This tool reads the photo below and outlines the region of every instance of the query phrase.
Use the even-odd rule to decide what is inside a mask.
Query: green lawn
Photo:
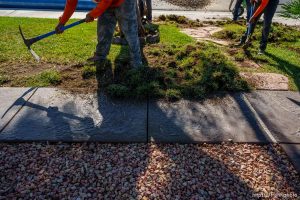
[[[166,97],[170,99],[176,99],[184,97],[191,98],[201,98],[208,94],[218,91],[232,91],[249,90],[249,85],[239,77],[239,69],[224,53],[225,49],[210,43],[200,43],[180,31],[176,24],[166,22],[159,25],[161,40],[159,44],[147,45],[142,49],[145,57],[146,68],[135,70],[129,69],[129,58],[128,47],[123,47],[112,45],[107,64],[115,73],[113,83],[104,88],[110,95],[121,97]],[[63,34],[50,37],[35,44],[31,47],[42,57],[42,63],[36,63],[27,50],[19,34],[18,25],[22,26],[24,34],[28,38],[53,30],[58,20],[53,19],[19,18],[0,17],[0,86],[50,86],[68,88],[82,88],[86,90],[90,89],[93,91],[99,87],[95,78],[95,66],[86,65],[85,60],[93,54],[97,43],[96,30],[96,23],[83,24],[67,31]],[[255,53],[255,48],[250,49],[252,57],[263,64],[262,71],[272,71],[282,73],[289,76],[292,89],[300,89],[299,70],[300,63],[299,58],[299,40],[294,43],[281,41],[279,46],[273,43],[269,47],[267,56],[257,57]],[[236,40],[243,31],[243,27],[239,25],[225,24],[225,32],[219,33],[218,37],[232,37],[228,39]]]
[[[52,36],[36,43],[32,47],[36,53],[42,57],[43,61],[48,62],[60,63],[69,64],[67,63],[81,62],[85,60],[93,54],[97,42],[96,31],[96,23],[83,24],[68,30],[64,34]],[[53,30],[58,20],[53,19],[21,18],[0,17],[0,30],[1,34],[0,41],[0,62],[13,61],[29,61],[33,59],[28,52],[20,36],[18,26],[21,25],[26,38],[30,38]],[[192,42],[193,40],[184,34],[178,32],[178,28],[172,26],[160,25],[161,41],[164,44],[169,44],[184,45]],[[114,60],[120,51],[120,46],[112,45],[112,47],[108,58]],[[73,22],[74,20],[69,21]]]
[[[274,23],[273,27],[269,37],[270,39],[268,47],[265,55],[261,56],[257,55],[259,45],[259,41],[261,37],[261,24],[257,27],[253,36],[253,46],[249,50],[249,56],[240,51],[237,56],[240,57],[248,57],[258,63],[263,67],[255,70],[251,69],[249,71],[268,72],[272,72],[279,73],[285,75],[289,78],[290,82],[290,90],[300,90],[300,33],[299,29],[285,26]],[[245,27],[241,25],[229,23],[224,25],[224,30],[220,32],[215,34],[214,36],[221,39],[228,39],[237,42],[245,30]],[[244,68],[239,70],[245,70]]]

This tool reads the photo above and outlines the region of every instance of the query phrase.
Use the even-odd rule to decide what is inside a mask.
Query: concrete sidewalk
[[[194,20],[198,19],[203,21],[204,20],[216,20],[224,18],[232,18],[232,14],[230,12],[210,11],[191,11],[171,10],[153,10],[153,17],[157,17],[161,15],[167,15],[171,14],[182,15]],[[32,10],[25,10],[5,9],[0,9],[0,16],[17,17],[23,17],[46,18],[51,18],[58,19],[59,17],[62,13],[62,11]],[[300,20],[290,19],[280,17],[279,14],[276,14],[273,21],[293,26],[300,26]],[[76,19],[84,18],[86,14],[86,12],[75,12],[72,18],[78,18]]]
[[[0,115],[1,119],[0,128],[1,132],[0,139],[4,141],[32,140],[55,141],[90,141],[113,142],[146,142],[151,140],[157,142],[177,142],[188,143],[209,142],[216,143],[229,141],[238,142],[261,143],[300,143],[300,96],[298,92],[261,91],[245,94],[241,93],[225,94],[218,94],[201,102],[197,101],[183,100],[177,102],[155,101],[150,100],[140,101],[113,100],[101,93],[93,94],[74,94],[67,91],[53,88],[0,88]]]
[[[125,101],[113,100],[101,93],[95,94],[73,94],[66,91],[53,88],[0,88],[0,142],[45,141],[83,142],[87,141],[106,142],[137,142],[180,143],[212,143],[229,142],[256,143],[280,143],[294,162],[300,172],[300,96],[299,92],[259,91],[247,94],[239,93],[218,95],[200,102],[196,101],[182,100],[177,102],[153,101]]]

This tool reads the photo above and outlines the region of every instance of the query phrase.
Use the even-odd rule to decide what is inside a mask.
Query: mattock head
[[[40,61],[40,57],[31,49],[31,45],[32,43],[30,39],[27,39],[25,38],[20,25],[19,26],[19,30],[22,37],[24,43],[28,49],[31,54],[36,60],[38,62]]]

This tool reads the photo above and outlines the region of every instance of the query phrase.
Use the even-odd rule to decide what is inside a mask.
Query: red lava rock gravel
[[[43,144],[26,144],[0,144],[0,199],[142,199],[255,199],[263,196],[272,199],[280,199],[284,195],[290,199],[296,199],[300,194],[300,178],[278,145],[221,144],[217,145],[207,144],[195,145],[163,144],[165,145],[147,144],[56,144],[51,145]]]

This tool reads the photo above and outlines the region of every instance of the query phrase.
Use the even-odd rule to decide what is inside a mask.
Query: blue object
[[[65,5],[66,0],[0,0],[0,8],[14,8],[25,9],[23,8],[32,9],[52,9],[63,10]],[[78,3],[77,10],[89,10],[95,7],[95,3],[90,0],[79,0]]]
[[[30,39],[31,43],[32,44],[38,41],[53,35],[56,34],[56,31],[51,31],[51,32],[38,36],[34,38]],[[82,19],[82,20],[77,21],[68,25],[63,27],[62,30],[66,30],[73,27],[78,25],[86,21],[84,20],[86,19]]]
[[[255,8],[255,4],[253,4],[250,9],[250,16],[249,21],[251,19],[254,13]],[[250,36],[251,32],[251,25],[253,24],[248,21],[248,31],[247,29],[248,33],[247,31],[248,38]]]

